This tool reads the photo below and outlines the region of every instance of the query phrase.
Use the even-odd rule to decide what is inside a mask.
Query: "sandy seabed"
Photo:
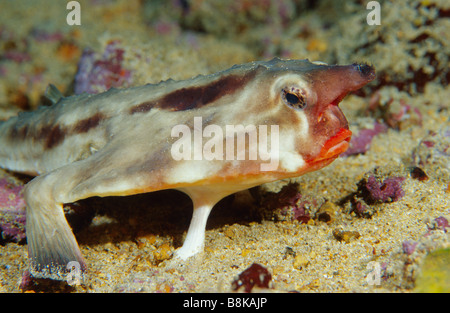
[[[450,221],[450,147],[448,50],[449,5],[442,1],[381,1],[381,26],[369,26],[366,22],[367,10],[355,1],[344,1],[340,8],[332,1],[319,1],[313,8],[302,1],[281,1],[263,8],[254,1],[248,1],[248,6],[233,5],[234,1],[210,1],[210,7],[204,7],[201,1],[176,1],[168,7],[145,1],[79,1],[82,9],[82,25],[69,27],[66,22],[67,9],[50,0],[28,1],[2,1],[0,9],[0,117],[4,120],[22,110],[31,110],[42,104],[42,96],[48,83],[54,84],[67,95],[73,93],[73,82],[83,50],[89,48],[100,56],[111,42],[117,41],[124,53],[120,65],[132,74],[119,81],[124,87],[158,82],[169,78],[183,79],[224,69],[234,64],[279,57],[318,60],[342,64],[369,61],[377,70],[379,78],[361,92],[347,97],[341,105],[356,139],[362,129],[373,129],[376,120],[386,126],[385,131],[377,133],[365,152],[340,158],[325,168],[298,178],[262,186],[244,207],[226,199],[213,212],[208,223],[204,253],[185,262],[172,260],[172,252],[181,245],[189,223],[191,208],[190,200],[176,192],[165,191],[152,195],[84,200],[80,203],[96,213],[90,224],[81,226],[76,235],[89,268],[81,285],[70,287],[66,284],[40,280],[27,282],[27,246],[22,242],[6,241],[0,247],[0,292],[232,292],[232,281],[253,263],[261,264],[272,274],[267,292],[380,292],[449,291],[449,228],[436,223],[436,219]],[[351,203],[343,200],[358,191],[358,182],[371,173],[379,178],[404,177],[402,188],[404,195],[399,201],[372,204],[369,218],[351,212]],[[285,212],[293,209],[268,206],[264,199],[295,182],[302,199],[316,199],[305,207],[310,217],[307,223],[302,223]],[[27,179],[1,169],[0,177],[22,185]],[[317,217],[324,203],[329,203],[330,220],[323,221]],[[421,180],[410,173],[413,167],[420,167],[429,179]],[[336,231],[348,231],[359,235],[343,240],[337,240]],[[447,282],[433,283],[432,275],[447,278]]]

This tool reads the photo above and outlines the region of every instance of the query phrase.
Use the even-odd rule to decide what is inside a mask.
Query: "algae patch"
[[[441,293],[445,292],[446,293],[450,292],[450,248],[443,249],[437,250],[427,255],[425,259],[421,269],[421,273],[417,280],[416,285],[415,292]]]

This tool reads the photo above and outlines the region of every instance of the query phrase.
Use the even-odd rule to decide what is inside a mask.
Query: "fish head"
[[[275,59],[265,64],[267,69],[259,85],[264,86],[264,79],[267,83],[261,93],[266,93],[262,101],[266,101],[265,107],[270,109],[271,118],[266,119],[266,122],[280,125],[279,142],[279,155],[280,165],[277,171],[288,173],[288,176],[297,176],[310,171],[316,170],[330,163],[348,148],[352,133],[349,129],[347,120],[338,105],[347,94],[360,88],[375,79],[375,70],[372,66],[365,64],[337,65],[328,65],[321,63],[312,63],[307,60],[286,60]]]

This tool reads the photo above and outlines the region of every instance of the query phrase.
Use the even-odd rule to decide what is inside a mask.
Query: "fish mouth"
[[[349,129],[345,128],[341,128],[336,134],[326,141],[322,148],[316,161],[320,161],[335,158],[339,155],[344,152],[348,149],[352,133]]]

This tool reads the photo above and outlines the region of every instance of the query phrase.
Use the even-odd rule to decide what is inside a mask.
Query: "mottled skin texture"
[[[26,187],[25,198],[27,205],[27,238],[32,273],[36,276],[62,278],[66,265],[71,261],[78,261],[84,269],[86,265],[75,238],[63,214],[62,205],[93,196],[121,196],[167,189],[178,189],[189,195],[194,203],[193,217],[183,246],[176,253],[177,258],[186,259],[202,250],[206,221],[213,206],[227,195],[264,183],[286,178],[299,176],[327,165],[346,149],[351,135],[345,118],[337,105],[347,93],[359,88],[375,78],[374,68],[367,65],[330,66],[312,63],[306,60],[286,60],[274,59],[268,62],[254,62],[233,67],[226,71],[182,81],[169,80],[156,85],[149,85],[121,90],[113,89],[99,95],[85,95],[63,98],[50,107],[44,107],[34,112],[22,114],[0,124],[0,166],[14,171],[37,175]],[[209,125],[217,125],[225,129],[226,125],[267,125],[268,139],[272,133],[271,125],[277,125],[279,130],[277,152],[276,169],[261,171],[261,165],[269,161],[260,159],[226,160],[175,160],[170,148],[181,138],[171,136],[172,127],[185,124],[194,133],[194,119],[201,117],[203,130]],[[244,149],[250,150],[248,139]]]

